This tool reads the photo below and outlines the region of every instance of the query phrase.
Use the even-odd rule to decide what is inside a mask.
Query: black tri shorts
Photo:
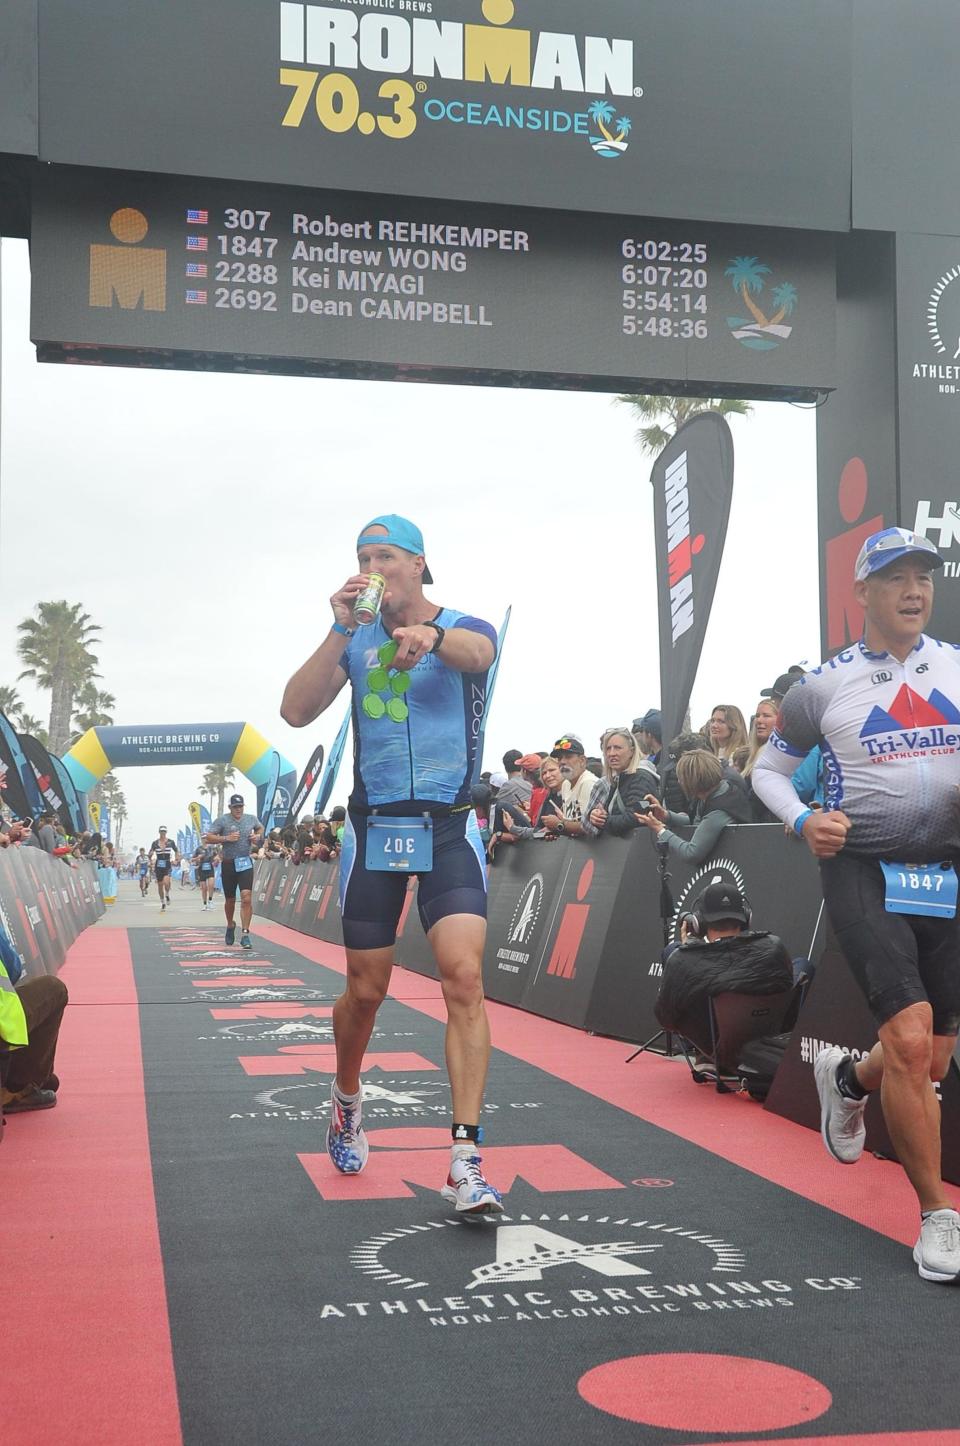
[[[960,921],[887,912],[885,908],[885,884],[879,861],[843,852],[820,863],[825,907],[839,944],[879,1026],[904,1009],[919,1002],[929,1002],[933,1012],[933,1030],[936,1035],[951,1036],[960,1032]]]
[[[485,919],[487,878],[484,846],[473,809],[464,809],[433,821],[433,868],[419,875],[417,898],[420,918],[426,933],[442,918],[456,914],[472,914]],[[394,944],[410,875],[402,871],[381,872],[366,869],[366,816],[349,811],[340,854],[340,900],[345,947],[360,950],[390,947]]]
[[[222,890],[225,898],[235,898],[238,891],[242,892],[252,890],[255,871],[253,864],[249,868],[237,871],[233,860],[223,860],[221,866],[221,880]]]

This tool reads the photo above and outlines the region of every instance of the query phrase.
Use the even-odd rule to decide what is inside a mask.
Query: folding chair
[[[701,1060],[690,1070],[697,1084],[713,1080],[718,1093],[733,1092],[722,1076],[735,1075],[741,1051],[746,1043],[757,1038],[784,1032],[795,1024],[805,985],[801,982],[777,993],[761,995],[729,992],[713,996],[708,1000],[711,1044],[710,1052],[705,1055],[706,1065]]]

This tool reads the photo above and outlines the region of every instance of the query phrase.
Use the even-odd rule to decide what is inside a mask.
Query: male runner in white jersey
[[[943,561],[929,540],[901,528],[890,528],[866,538],[855,567],[855,596],[865,611],[864,638],[796,682],[783,699],[776,727],[752,772],[753,790],[768,807],[803,837],[820,863],[825,904],[836,938],[878,1024],[879,1043],[857,1063],[839,1046],[821,1050],[813,1066],[821,1102],[823,1142],[838,1161],[852,1165],[863,1151],[866,1096],[878,1087],[889,1134],[920,1203],[922,1229],[913,1253],[922,1279],[944,1282],[960,1279],[960,1216],[945,1192],[940,1171],[940,1107],[932,1084],[946,1076],[960,1029],[960,926],[957,919],[958,785],[960,778],[960,651],[923,634],[933,602],[933,572]],[[825,770],[825,809],[814,813],[797,799],[789,779],[815,743],[822,748]]]

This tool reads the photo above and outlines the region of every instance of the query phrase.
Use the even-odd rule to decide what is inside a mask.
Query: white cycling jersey
[[[934,862],[960,851],[960,648],[923,635],[903,664],[887,652],[873,653],[860,641],[804,676],[785,695],[775,729],[753,768],[752,783],[756,795],[789,826],[805,811],[789,780],[810,749],[818,744],[823,752],[826,810],[840,809],[852,820],[846,846],[852,853],[888,859]]]

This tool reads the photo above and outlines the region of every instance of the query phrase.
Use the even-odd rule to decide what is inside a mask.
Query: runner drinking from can
[[[438,966],[447,1012],[446,1053],[453,1102],[452,1163],[441,1194],[462,1213],[501,1211],[500,1195],[482,1174],[480,1117],[490,1048],[480,969],[486,928],[486,876],[483,845],[470,802],[477,725],[484,711],[488,670],[496,657],[496,633],[489,623],[425,599],[422,584],[432,583],[420,530],[408,520],[393,514],[376,517],[358,538],[358,569],[331,598],[333,625],[318,649],[288,683],[280,712],[292,726],[305,726],[328,708],[349,680],[352,689],[356,770],[341,854],[340,889],[347,968],[346,990],[333,1009],[338,1071],[333,1087],[327,1149],[337,1170],[357,1174],[367,1162],[368,1145],[361,1121],[361,1062],[392,971],[394,942],[410,873],[419,875],[418,909]],[[358,627],[353,608],[375,572],[386,580],[380,616],[367,626]]]

